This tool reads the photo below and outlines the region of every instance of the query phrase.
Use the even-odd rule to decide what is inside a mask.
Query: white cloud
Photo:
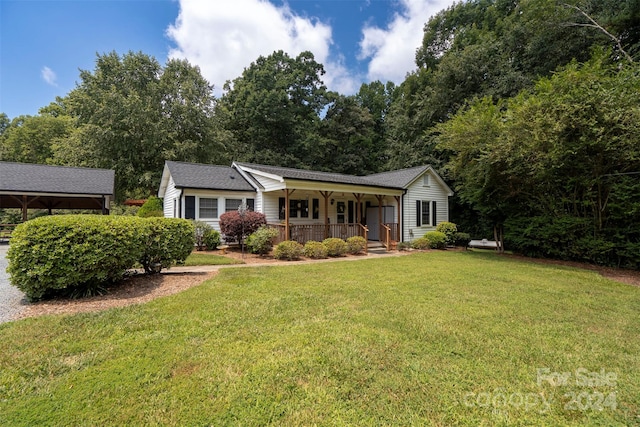
[[[453,4],[455,0],[400,0],[401,10],[395,14],[389,24],[384,28],[372,26],[366,26],[363,30],[363,38],[360,43],[361,52],[359,56],[361,60],[370,59],[367,78],[371,81],[378,80],[385,81],[389,80],[398,84],[403,81],[407,73],[415,69],[415,54],[422,42],[424,25],[430,17]]]
[[[41,76],[44,81],[48,84],[52,86],[57,87],[57,76],[55,72],[50,68],[46,66],[45,65],[41,71]]]
[[[267,56],[277,50],[282,50],[294,57],[302,51],[311,51],[318,62],[324,64],[327,72],[323,79],[329,88],[336,90],[353,87],[357,84],[347,71],[342,61],[332,61],[329,56],[332,43],[332,30],[330,26],[318,20],[297,15],[286,5],[279,7],[265,0],[202,1],[198,0],[180,0],[180,12],[176,22],[167,29],[167,34],[178,46],[169,52],[169,58],[185,58],[191,63],[199,66],[204,77],[213,84],[215,92],[220,95],[224,82],[240,76],[243,70],[260,56]]]

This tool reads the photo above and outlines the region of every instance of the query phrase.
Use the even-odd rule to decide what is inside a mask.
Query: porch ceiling
[[[355,193],[371,195],[378,195],[399,196],[403,194],[405,190],[399,189],[389,188],[374,186],[355,185],[351,184],[328,183],[313,181],[305,181],[301,180],[285,179],[280,185],[270,188],[271,191],[288,189],[292,190],[294,189],[308,191],[327,191],[337,193]]]

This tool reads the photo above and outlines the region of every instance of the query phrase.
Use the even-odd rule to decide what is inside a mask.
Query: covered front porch
[[[278,222],[270,221],[268,224],[279,230],[279,241],[292,240],[304,244],[308,241],[320,241],[332,237],[344,239],[355,236],[360,236],[371,242],[379,242],[389,251],[400,241],[402,211],[401,194],[376,194],[361,192],[357,193],[353,192],[297,189],[286,189],[264,195],[265,204],[275,204],[275,197],[278,196]]]

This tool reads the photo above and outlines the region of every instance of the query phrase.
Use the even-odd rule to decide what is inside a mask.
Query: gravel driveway
[[[6,271],[7,264],[6,253],[8,249],[8,244],[0,244],[0,323],[9,321],[15,318],[24,308],[24,294],[9,283],[9,276]]]

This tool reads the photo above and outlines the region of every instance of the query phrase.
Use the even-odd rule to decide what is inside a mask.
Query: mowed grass
[[[593,272],[517,261],[491,254],[431,252],[400,257],[273,267],[226,269],[199,287],[143,305],[90,314],[29,319],[0,326],[0,425],[477,425],[632,425],[640,422],[640,289],[605,279]]]
[[[182,265],[189,266],[214,265],[224,265],[237,264],[241,264],[244,262],[231,258],[220,255],[192,252],[185,261]]]

